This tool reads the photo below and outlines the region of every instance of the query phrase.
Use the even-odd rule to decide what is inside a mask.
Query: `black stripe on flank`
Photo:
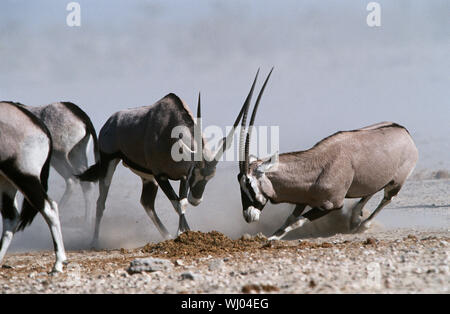
[[[48,198],[43,185],[38,177],[23,173],[18,169],[16,159],[10,158],[0,163],[0,169],[3,173],[23,194],[25,198],[20,215],[19,225],[17,231],[22,230],[31,223],[38,212],[44,208],[45,202]]]
[[[153,175],[152,171],[141,166],[137,164],[129,159],[123,154],[121,152],[120,156],[124,163],[129,167],[135,170],[146,174]]]

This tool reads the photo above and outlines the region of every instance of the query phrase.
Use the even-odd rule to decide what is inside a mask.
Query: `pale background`
[[[256,69],[261,66],[263,76],[275,65],[275,70],[262,102],[256,124],[280,126],[280,152],[307,149],[322,138],[340,130],[353,129],[381,121],[394,121],[407,127],[419,148],[420,158],[417,169],[450,169],[450,56],[449,51],[450,1],[381,1],[381,27],[369,28],[366,23],[368,1],[211,1],[81,1],[81,27],[67,27],[66,22],[66,5],[71,1],[47,1],[3,0],[0,4],[0,99],[16,101],[31,105],[39,105],[62,100],[75,102],[90,115],[98,132],[108,116],[120,109],[151,104],[170,92],[176,93],[193,107],[198,91],[202,90],[204,125],[212,124],[224,127],[231,124],[245,97]],[[266,208],[260,225],[248,225],[242,220],[236,163],[228,162],[220,165],[218,174],[206,188],[205,201],[201,206],[189,209],[188,218],[192,228],[205,231],[215,229],[230,235],[261,230],[261,225],[285,219],[287,213],[279,208]],[[120,167],[114,181],[104,220],[117,218],[115,227],[102,229],[106,246],[131,246],[161,239],[139,204],[140,180]],[[31,228],[18,236],[11,250],[26,248],[51,248],[49,233],[39,216]],[[160,191],[157,203],[157,212],[173,234],[176,230],[177,216]],[[69,234],[70,224],[68,219],[63,225],[67,246],[71,248],[85,247],[91,232],[77,230]],[[72,200],[72,208],[61,209],[61,218],[83,215],[82,202],[79,195]],[[63,181],[54,175],[49,193],[58,200],[62,192]],[[280,218],[274,218],[267,212],[280,213]]]

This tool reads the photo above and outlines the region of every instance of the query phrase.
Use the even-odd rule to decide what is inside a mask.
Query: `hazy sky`
[[[63,100],[75,102],[91,116],[98,131],[110,115],[120,109],[151,104],[170,92],[175,92],[189,104],[195,103],[197,91],[202,90],[204,124],[231,125],[247,93],[256,69],[261,66],[263,76],[275,65],[275,69],[256,120],[259,125],[280,125],[280,152],[307,149],[322,138],[336,131],[356,128],[382,121],[394,121],[408,127],[420,150],[420,167],[450,167],[450,50],[449,1],[381,1],[381,27],[369,28],[366,23],[368,1],[206,1],[81,1],[81,27],[67,27],[66,22],[66,6],[70,1],[47,1],[3,0],[0,5],[0,99],[19,101],[33,106]]]
[[[71,101],[82,107],[91,117],[98,131],[111,114],[123,108],[152,104],[170,92],[176,93],[193,107],[199,89],[202,92],[204,125],[231,125],[247,93],[258,66],[263,78],[272,66],[276,67],[261,104],[257,118],[257,125],[274,125],[280,128],[280,151],[305,150],[321,139],[339,130],[353,129],[382,121],[394,121],[408,127],[419,149],[419,168],[450,169],[450,0],[381,0],[381,27],[367,27],[367,1],[234,0],[124,1],[99,0],[78,1],[81,6],[81,27],[66,26],[66,6],[70,1],[53,1],[0,0],[0,100],[13,100],[36,106],[57,101]],[[277,228],[292,209],[288,205],[267,206],[259,224],[247,225],[242,218],[239,188],[235,178],[238,169],[235,163],[222,163],[220,166],[236,167],[236,171],[220,171],[208,185],[204,203],[188,210],[188,220],[194,230],[216,230],[235,236],[264,230],[268,234]],[[108,247],[137,246],[150,240],[162,240],[139,203],[140,179],[120,166],[113,182],[104,218],[101,240]],[[61,208],[66,248],[88,248],[91,232],[79,227],[84,209],[81,195],[70,200],[69,208]],[[40,216],[27,232],[17,234],[11,250],[51,248],[49,230]],[[173,235],[179,220],[163,193],[159,193],[155,208]],[[53,174],[49,194],[57,200],[65,184]]]

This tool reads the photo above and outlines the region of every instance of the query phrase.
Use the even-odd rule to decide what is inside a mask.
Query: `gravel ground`
[[[240,245],[229,252],[205,250],[193,256],[177,256],[165,251],[163,246],[158,250],[147,247],[130,250],[109,250],[68,252],[69,263],[62,274],[48,275],[54,260],[54,253],[49,251],[8,255],[0,272],[0,292],[5,293],[243,293],[436,293],[449,293],[450,287],[450,231],[419,232],[402,228],[402,230],[352,235],[341,235],[317,239],[269,242],[262,238],[239,240]],[[165,253],[169,262],[162,270],[131,274],[128,270],[132,260],[150,257],[163,257]]]
[[[240,241],[234,234],[233,240],[218,232],[190,232],[175,240],[142,246],[137,245],[120,249],[121,245],[115,244],[118,249],[82,250],[70,247],[70,243],[84,243],[89,240],[91,232],[80,229],[72,232],[66,227],[65,239],[69,244],[68,256],[69,262],[62,274],[48,275],[56,258],[49,248],[27,253],[10,251],[6,256],[0,269],[0,293],[259,293],[450,293],[450,196],[448,192],[450,180],[409,181],[395,201],[378,215],[375,227],[363,234],[338,234],[330,237],[308,238],[310,234],[325,234],[324,230],[330,230],[330,221],[323,221],[314,226],[305,228],[303,234],[297,234],[304,239],[269,242],[263,237],[244,236]],[[20,234],[15,244],[18,248],[24,243],[36,244],[39,239],[48,244],[48,228],[38,220],[31,229]],[[168,261],[158,271],[129,272],[130,263],[141,258],[162,258]],[[121,231],[150,229],[134,222],[126,229],[127,220],[121,219]],[[117,233],[118,226],[113,225],[110,232],[126,238],[128,234]],[[103,238],[108,237],[107,219],[103,231]],[[375,199],[367,205],[372,210],[379,200]],[[232,219],[238,222],[243,218],[237,214]],[[267,230],[274,230],[279,222],[275,222]],[[342,218],[337,217],[333,221],[334,226]],[[276,214],[275,210],[268,210],[266,214]],[[68,218],[62,225],[70,226]],[[248,228],[248,232],[257,233],[254,229]],[[224,229],[225,234],[233,234]]]

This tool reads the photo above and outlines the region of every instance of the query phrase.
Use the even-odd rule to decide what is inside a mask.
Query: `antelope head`
[[[230,148],[233,140],[234,133],[245,110],[245,103],[241,109],[234,123],[233,127],[229,132],[227,136],[222,139],[219,145],[219,149],[215,153],[210,151],[203,143],[203,136],[198,137],[196,145],[197,148],[202,147],[202,153],[201,158],[193,163],[188,175],[189,191],[188,200],[191,205],[196,206],[201,203],[203,194],[207,183],[215,174],[217,165],[224,152]],[[201,116],[201,104],[200,95],[199,93],[197,112],[197,122],[196,126],[198,134],[202,135]],[[183,144],[183,150],[189,153],[193,158],[197,152],[191,150]]]
[[[274,68],[272,68],[265,81],[261,89],[255,104],[249,124],[248,132],[246,129],[246,123],[247,115],[254,87],[258,76],[259,70],[244,104],[245,109],[241,123],[241,128],[239,148],[240,155],[238,181],[240,185],[242,206],[243,206],[243,216],[248,223],[258,221],[262,210],[268,201],[268,198],[261,188],[261,181],[264,177],[264,173],[271,170],[278,162],[278,153],[266,160],[256,160],[250,163],[249,151],[251,134],[258,106],[267,83]],[[244,136],[246,139],[244,148]]]

